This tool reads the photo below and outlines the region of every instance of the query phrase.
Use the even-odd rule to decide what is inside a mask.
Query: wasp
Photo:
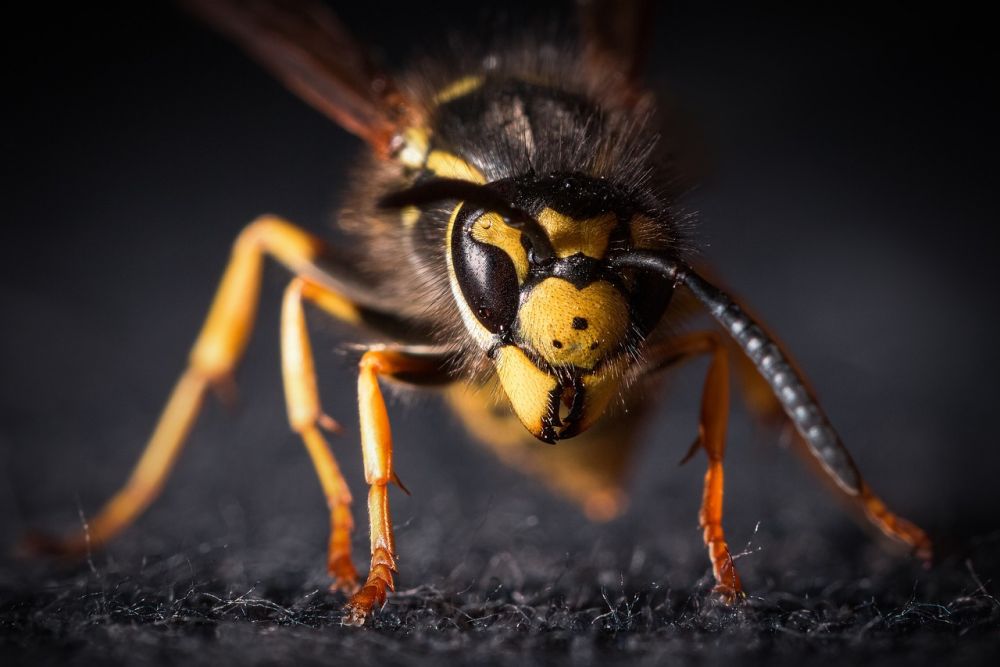
[[[395,587],[397,564],[388,487],[404,487],[393,463],[393,444],[383,387],[437,387],[473,436],[491,446],[503,460],[538,475],[595,519],[613,518],[624,507],[621,483],[641,416],[648,411],[658,376],[695,357],[708,357],[696,439],[686,458],[704,450],[708,461],[699,520],[720,597],[738,602],[744,593],[723,530],[723,466],[732,373],[760,416],[786,419],[826,476],[882,532],[929,562],[932,544],[922,529],[891,512],[865,481],[804,377],[781,344],[740,303],[693,266],[690,232],[676,205],[675,178],[665,157],[655,98],[641,82],[651,3],[580,0],[580,36],[564,43],[509,39],[392,77],[379,69],[326,6],[310,0],[209,0],[187,3],[208,22],[235,40],[297,94],[366,144],[337,220],[345,241],[336,245],[274,215],[257,218],[239,234],[208,315],[155,429],[128,481],[77,535],[31,538],[35,550],[74,555],[111,540],[139,516],[162,488],[210,391],[227,387],[241,360],[254,324],[264,262],[273,259],[292,274],[281,305],[281,359],[288,420],[312,460],[331,511],[328,567],[333,589],[347,593],[345,623],[361,625]],[[321,408],[305,306],[352,327],[360,342],[357,393],[370,529],[370,567],[361,578],[352,557],[352,496],[324,433],[339,427]],[[711,329],[678,334],[678,324],[700,309],[716,323]],[[538,458],[539,441],[563,447],[560,457]]]

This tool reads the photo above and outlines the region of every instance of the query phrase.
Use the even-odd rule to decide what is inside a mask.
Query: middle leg
[[[315,366],[302,301],[307,300],[335,315],[343,306],[343,297],[300,277],[293,280],[285,290],[282,307],[281,328],[281,357],[288,418],[292,430],[302,438],[320,480],[331,515],[331,529],[328,552],[328,571],[333,580],[330,590],[340,590],[350,594],[357,590],[358,575],[351,557],[351,535],[354,526],[351,511],[351,494],[335,458],[319,427],[339,431],[337,423],[322,412],[316,383]]]

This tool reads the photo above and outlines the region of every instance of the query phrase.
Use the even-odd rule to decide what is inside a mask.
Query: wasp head
[[[452,291],[467,330],[493,362],[496,373],[515,413],[530,432],[545,442],[572,437],[593,425],[620,391],[623,377],[639,344],[660,319],[672,295],[672,285],[660,277],[612,265],[608,257],[650,243],[653,221],[630,198],[606,181],[578,174],[554,174],[505,179],[483,186],[461,181],[441,180],[413,188],[397,197],[397,203],[411,204],[424,199],[457,199],[447,230],[447,260]]]

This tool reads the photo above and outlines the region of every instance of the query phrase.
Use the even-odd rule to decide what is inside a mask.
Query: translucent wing
[[[410,124],[412,109],[387,76],[375,66],[337,18],[322,4],[308,0],[185,0],[185,4],[196,14],[241,45],[290,89],[318,110],[367,142],[381,155],[388,155],[393,137]]]

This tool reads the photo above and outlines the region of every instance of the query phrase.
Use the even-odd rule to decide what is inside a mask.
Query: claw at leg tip
[[[733,607],[738,606],[744,602],[747,598],[746,593],[740,588],[734,588],[730,586],[722,584],[718,584],[713,589],[713,594],[724,604]]]
[[[344,615],[341,622],[342,625],[352,627],[360,627],[364,625],[366,618],[366,614],[348,605],[344,611]]]

